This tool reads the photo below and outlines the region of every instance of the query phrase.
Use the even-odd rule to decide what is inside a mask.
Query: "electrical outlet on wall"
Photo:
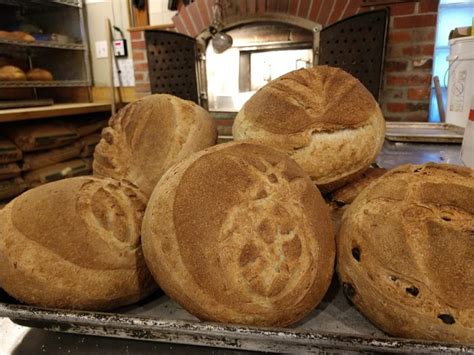
[[[96,58],[107,58],[108,56],[108,50],[107,41],[96,41],[95,44],[96,54]]]

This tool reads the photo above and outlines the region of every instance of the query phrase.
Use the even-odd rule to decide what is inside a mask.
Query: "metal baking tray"
[[[163,294],[158,293],[135,305],[117,310],[113,313],[58,310],[46,309],[19,304],[4,293],[0,295],[0,316],[11,318],[17,324],[54,331],[91,335],[171,343],[186,344],[212,347],[284,353],[318,352],[331,350],[347,352],[436,353],[453,353],[462,352],[474,354],[474,345],[459,345],[434,342],[394,338],[386,335],[376,328],[355,309],[346,299],[336,280],[334,280],[325,298],[319,306],[299,324],[289,328],[262,328],[246,326],[201,322]]]
[[[437,143],[461,143],[464,135],[464,128],[454,125],[446,123],[409,122],[386,122],[386,131],[385,135],[387,140],[399,142],[414,142]]]

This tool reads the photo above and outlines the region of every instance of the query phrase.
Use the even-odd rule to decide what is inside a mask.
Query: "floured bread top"
[[[274,134],[292,134],[312,130],[319,132],[328,132],[348,128],[356,128],[366,123],[376,110],[377,104],[370,92],[353,76],[340,69],[327,66],[318,66],[310,69],[302,69],[288,73],[272,81],[258,91],[243,107],[239,114],[250,120],[258,127]]]
[[[331,280],[334,252],[334,242],[328,211],[319,193],[308,177],[296,163],[283,153],[261,145],[245,143],[228,143],[211,148],[197,154],[168,171],[158,185],[150,199],[143,223],[143,247],[148,266],[164,290],[188,310],[203,319],[249,324],[272,325],[287,325],[300,319],[319,303]]]
[[[147,198],[137,189],[109,178],[85,177],[75,177],[46,184],[26,192],[9,203],[0,213],[0,286],[9,294],[22,302],[43,307],[89,310],[107,310],[134,303],[156,290],[156,285],[145,264],[141,246],[141,226]]]
[[[127,181],[133,184],[149,196],[161,176],[172,165],[195,152],[215,144],[217,133],[214,121],[207,111],[192,102],[171,95],[159,94],[145,97],[128,105],[111,118],[109,126],[103,130],[101,140],[96,148],[94,156],[94,174]]]
[[[474,343],[474,171],[468,168],[444,164],[427,164],[423,165],[405,165],[390,171],[366,188],[355,200],[344,214],[338,241],[338,270],[342,282],[351,290],[349,294],[355,305],[370,319],[387,332],[399,336]]]
[[[146,204],[146,198],[138,191],[111,179],[101,179],[90,177],[77,177],[56,182],[38,187],[23,194],[12,202],[11,211],[11,219],[12,227],[27,239],[60,256],[67,261],[84,268],[93,269],[106,269],[131,266],[135,264],[134,254],[140,247],[140,234],[141,222]]]

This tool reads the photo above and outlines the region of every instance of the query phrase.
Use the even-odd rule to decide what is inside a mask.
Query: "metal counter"
[[[38,353],[85,354],[123,354],[188,353],[237,354],[252,353],[244,349],[278,352],[303,352],[350,353],[355,350],[385,352],[412,352],[439,353],[465,351],[474,354],[474,347],[448,346],[432,343],[390,338],[372,325],[348,303],[337,284],[334,281],[323,302],[302,322],[281,332],[275,330],[202,323],[163,295],[157,295],[136,305],[116,311],[122,315],[108,314],[90,315],[86,312],[66,313],[58,317],[56,313],[32,308],[26,311],[19,306],[9,303],[1,296],[0,314],[14,315],[17,323],[32,325],[41,329],[18,325],[6,318],[0,318],[0,354],[34,354]],[[459,157],[460,144],[427,144],[394,142],[386,141],[382,151],[376,161],[378,165],[389,169],[402,164],[431,162],[461,164]],[[105,337],[55,332],[49,330],[111,336]],[[173,342],[192,344],[201,346],[173,344]],[[68,324],[72,318],[80,323]],[[128,339],[124,337],[155,341],[144,341]],[[124,321],[128,322],[123,329],[119,327]],[[237,350],[226,350],[219,347],[233,348]]]

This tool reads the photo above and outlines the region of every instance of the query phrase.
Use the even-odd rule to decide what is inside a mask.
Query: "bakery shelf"
[[[32,88],[53,87],[83,87],[92,85],[89,81],[80,80],[57,80],[53,81],[0,81],[0,88]]]
[[[35,7],[47,5],[53,6],[62,5],[77,7],[82,7],[82,0],[30,0],[27,2],[19,0],[0,0],[0,4],[5,5],[26,7]]]
[[[100,102],[95,102],[93,103],[77,103],[57,104],[50,106],[34,107],[24,108],[6,109],[0,110],[0,122],[9,122],[56,117],[101,112],[105,112],[110,111],[111,107],[110,103]]]
[[[39,41],[31,42],[19,41],[4,39],[0,39],[0,45],[4,45],[24,47],[37,48],[50,48],[70,50],[86,50],[86,46],[84,44],[68,43],[61,43],[50,41]]]

